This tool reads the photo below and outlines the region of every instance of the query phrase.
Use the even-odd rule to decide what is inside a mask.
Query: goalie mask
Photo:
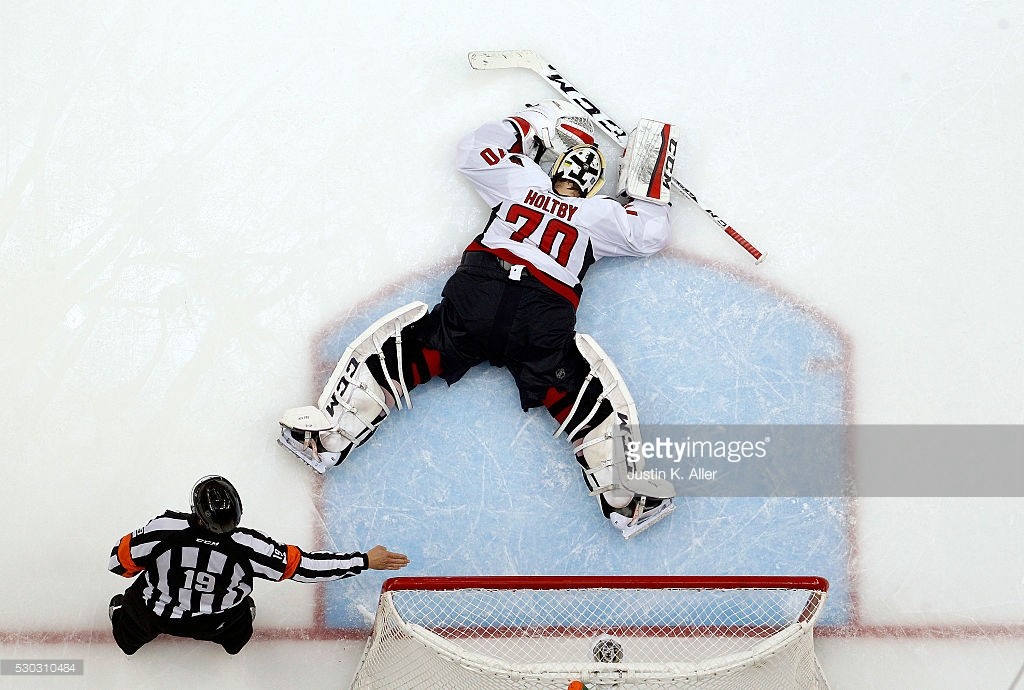
[[[550,175],[553,182],[560,179],[566,180],[574,184],[579,188],[582,197],[587,198],[594,196],[603,186],[605,179],[605,160],[601,152],[596,145],[577,145],[560,155],[551,168]]]
[[[210,475],[199,480],[193,488],[192,501],[192,511],[201,525],[206,529],[217,534],[231,533],[238,525],[242,514],[241,500],[235,487],[223,476]]]

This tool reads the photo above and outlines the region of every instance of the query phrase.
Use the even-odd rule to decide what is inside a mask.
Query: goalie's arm
[[[490,208],[525,192],[529,187],[543,187],[550,184],[548,177],[535,162],[522,153],[522,143],[519,132],[509,120],[489,121],[462,138],[457,146],[456,163],[458,171],[468,179]]]
[[[668,243],[670,228],[668,209],[670,202],[670,185],[675,158],[676,140],[669,124],[643,118],[629,136],[619,167],[618,194],[629,199],[621,211],[612,215],[613,224],[598,224],[593,233],[594,256],[649,255],[663,249]]]
[[[670,238],[671,225],[669,215],[669,207],[638,199],[631,199],[623,206],[614,200],[606,197],[599,200],[604,206],[603,212],[595,219],[587,223],[587,228],[590,232],[593,251],[596,259],[613,256],[646,256],[657,253],[666,247]]]

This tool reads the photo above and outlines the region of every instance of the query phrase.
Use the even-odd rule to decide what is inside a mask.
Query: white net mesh
[[[454,589],[393,589],[383,592],[373,631],[353,688],[441,688],[506,689],[511,688],[564,689],[576,678],[591,688],[801,688],[828,688],[813,652],[812,627],[825,598],[825,589],[804,578],[803,586],[711,587],[673,586],[635,587],[640,578],[624,578],[622,587],[614,586],[614,578],[602,578],[601,587],[574,585],[571,579],[556,588],[530,589],[529,578],[495,578],[518,581],[488,588],[484,582]],[[595,661],[594,642],[611,636],[600,648],[620,661]]]

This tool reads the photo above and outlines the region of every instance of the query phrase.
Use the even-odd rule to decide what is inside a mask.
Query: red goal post
[[[591,688],[802,688],[828,688],[813,649],[813,626],[827,598],[828,581],[819,577],[759,576],[475,576],[467,577],[397,577],[384,582],[375,622],[352,688],[502,688],[566,688],[571,680],[581,680]]]

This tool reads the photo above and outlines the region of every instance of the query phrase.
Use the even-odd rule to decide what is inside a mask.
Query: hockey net
[[[592,689],[691,688],[714,689],[828,688],[813,650],[813,626],[827,595],[828,581],[815,577],[584,577],[524,576],[520,577],[453,577],[391,578],[384,583],[375,622],[352,687],[362,689],[413,688],[564,690],[573,679]]]

